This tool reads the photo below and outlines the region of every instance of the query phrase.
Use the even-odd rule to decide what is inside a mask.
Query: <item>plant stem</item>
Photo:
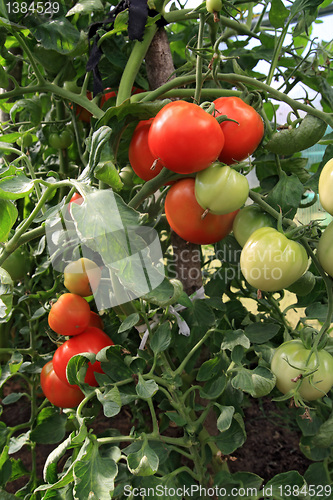
[[[209,329],[196,345],[194,346],[186,356],[178,367],[174,372],[174,376],[179,375],[183,372],[187,363],[200,346],[203,344],[213,331],[212,329]]]
[[[196,84],[194,96],[194,102],[198,104],[200,103],[201,90],[203,82],[202,67],[202,57],[201,52],[203,45],[204,28],[205,22],[205,15],[201,13],[199,16],[199,26],[197,44],[196,70]]]

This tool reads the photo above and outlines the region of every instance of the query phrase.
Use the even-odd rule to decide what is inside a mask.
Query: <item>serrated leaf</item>
[[[286,20],[289,15],[289,11],[284,5],[282,1],[283,0],[271,0],[271,8],[269,12],[269,18],[270,22],[274,28],[280,28],[284,27],[285,23]]]
[[[256,344],[260,344],[268,342],[271,339],[278,333],[280,329],[280,325],[266,322],[261,323],[253,323],[247,326],[244,330],[245,335],[249,338],[250,342]]]
[[[64,55],[73,52],[80,41],[80,33],[65,17],[55,19],[49,19],[45,22],[36,22],[35,20],[31,20],[31,26],[29,26],[32,33],[44,48],[52,50]]]
[[[137,313],[133,313],[126,317],[127,318],[123,321],[118,330],[118,333],[121,333],[125,331],[129,330],[135,326],[140,320],[140,315]]]
[[[32,192],[34,188],[34,184],[32,180],[22,174],[20,175],[15,175],[6,177],[0,180],[0,198],[10,200],[14,200],[26,197]]]
[[[120,395],[118,387],[114,387],[110,390],[106,389],[103,391],[96,391],[97,396],[98,400],[102,403],[103,407],[104,415],[109,418],[110,418],[116,415],[120,412],[122,404]]]
[[[261,397],[266,395],[270,393],[275,385],[276,379],[272,372],[267,368],[262,366],[258,366],[253,370],[249,370],[245,368],[241,368],[236,375],[231,381],[232,386],[236,389],[239,389],[250,394],[253,397]]]
[[[127,463],[129,471],[133,474],[139,476],[149,476],[153,475],[157,472],[159,464],[159,459],[157,455],[152,448],[151,449],[146,441],[140,450],[135,453],[129,454],[127,458]]]
[[[247,349],[250,347],[250,341],[246,335],[244,334],[243,330],[230,330],[225,332],[224,337],[224,338],[221,345],[221,349],[226,350],[226,349],[232,351],[235,346],[240,345]]]

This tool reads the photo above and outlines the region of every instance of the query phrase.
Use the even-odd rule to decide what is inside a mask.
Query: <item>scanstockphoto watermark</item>
[[[264,487],[260,490],[255,487],[238,487],[226,488],[221,486],[205,487],[198,485],[171,487],[160,484],[153,487],[133,487],[130,485],[124,485],[124,496],[134,498],[154,498],[158,497],[177,498],[208,498],[212,497],[223,498],[243,498],[241,497],[248,498],[256,497],[260,494],[264,497],[273,495],[273,486]]]
[[[58,212],[49,217],[46,221],[46,240],[52,264],[55,270],[63,272],[67,264],[83,257],[94,261],[101,269],[102,279],[97,289],[93,291],[97,309],[104,310],[141,297],[153,291],[161,284],[165,277],[162,249],[158,233],[152,228],[142,224],[141,215],[128,207],[121,198],[110,190],[91,190],[85,195],[83,204],[68,203]]]

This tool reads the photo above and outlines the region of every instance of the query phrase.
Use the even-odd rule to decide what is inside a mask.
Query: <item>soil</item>
[[[245,415],[244,419],[247,435],[247,439],[244,445],[235,451],[232,456],[226,457],[230,472],[245,471],[259,475],[266,482],[277,474],[296,469],[302,476],[311,463],[301,452],[298,445],[300,436],[295,426],[288,426],[281,410],[268,398],[259,399],[249,399],[249,405],[244,411]],[[1,419],[8,427],[29,421],[30,411],[30,404],[27,398],[22,398],[16,403],[4,406]],[[112,419],[112,428],[117,428],[123,434],[127,435],[134,424],[129,407],[124,407],[119,415]],[[37,444],[37,461],[36,465],[38,475],[41,479],[46,458],[56,445],[41,445]],[[110,421],[101,412],[91,426],[97,435],[110,427]],[[28,471],[31,467],[31,459],[30,450],[24,446],[13,458],[21,460]],[[23,477],[7,484],[6,491],[14,493],[24,486],[27,481],[27,477]],[[206,419],[205,426],[212,435],[217,435],[216,422],[216,416],[211,415]],[[182,433],[182,429],[170,427],[167,433],[174,436]],[[12,391],[17,391],[17,387],[6,387],[5,393]]]

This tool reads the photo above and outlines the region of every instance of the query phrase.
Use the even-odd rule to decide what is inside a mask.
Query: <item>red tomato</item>
[[[220,161],[229,165],[245,159],[249,156],[256,150],[262,139],[264,134],[264,125],[261,116],[250,106],[243,101],[238,97],[220,97],[214,101],[216,112],[215,116],[226,115],[231,119],[236,120],[238,123],[227,121],[221,123],[220,126],[225,138],[225,144],[219,156]]]
[[[81,205],[83,203],[84,199],[79,193],[74,193],[69,202],[67,206],[67,208],[70,214],[70,208],[72,203],[77,203],[75,204]]]
[[[134,131],[129,147],[128,154],[130,163],[135,173],[143,180],[148,181],[158,175],[163,167],[162,163],[158,161],[153,170],[151,168],[155,159],[149,147],[148,140],[148,135],[153,119],[143,120],[139,122]]]
[[[114,344],[107,334],[95,327],[88,327],[82,334],[72,337],[56,349],[53,359],[53,364],[55,372],[62,381],[68,385],[70,385],[67,380],[66,373],[67,364],[71,357],[75,355],[87,352],[91,352],[96,354],[103,348]],[[92,386],[96,386],[98,385],[93,372],[103,373],[100,362],[96,361],[92,365],[89,361],[87,372],[85,378],[85,382]]]
[[[102,319],[98,314],[92,311],[91,310],[90,315],[89,327],[95,327],[101,330],[103,330],[104,326]]]
[[[165,211],[168,222],[171,228],[182,238],[187,241],[198,244],[207,244],[214,243],[222,239],[231,232],[234,218],[239,210],[222,215],[215,215],[208,213],[203,219],[202,216],[204,211],[195,199],[195,180],[192,178],[186,178],[178,181],[171,187],[167,194],[165,201]]]
[[[76,105],[76,116],[77,116],[79,120],[89,123],[91,123],[90,122],[92,115],[91,113],[81,106],[80,105]],[[87,91],[87,96],[89,100],[92,100],[92,93],[89,91]]]
[[[76,387],[70,386],[62,381],[60,379],[54,371],[52,360],[45,364],[41,371],[40,380],[42,390],[46,398],[54,405],[60,408],[74,408],[84,399],[84,395],[80,389]]]
[[[224,143],[224,137],[221,129],[216,119],[206,112],[198,105],[184,101],[173,101],[164,106],[157,114],[149,130],[148,141],[150,149],[154,157],[160,159],[164,166],[177,173],[184,174],[193,173],[205,169],[214,161],[215,161],[220,153]]]
[[[71,336],[80,334],[86,330],[90,320],[90,308],[88,302],[81,296],[71,293],[64,293],[52,306],[48,317],[48,321],[50,328],[60,335]]]

